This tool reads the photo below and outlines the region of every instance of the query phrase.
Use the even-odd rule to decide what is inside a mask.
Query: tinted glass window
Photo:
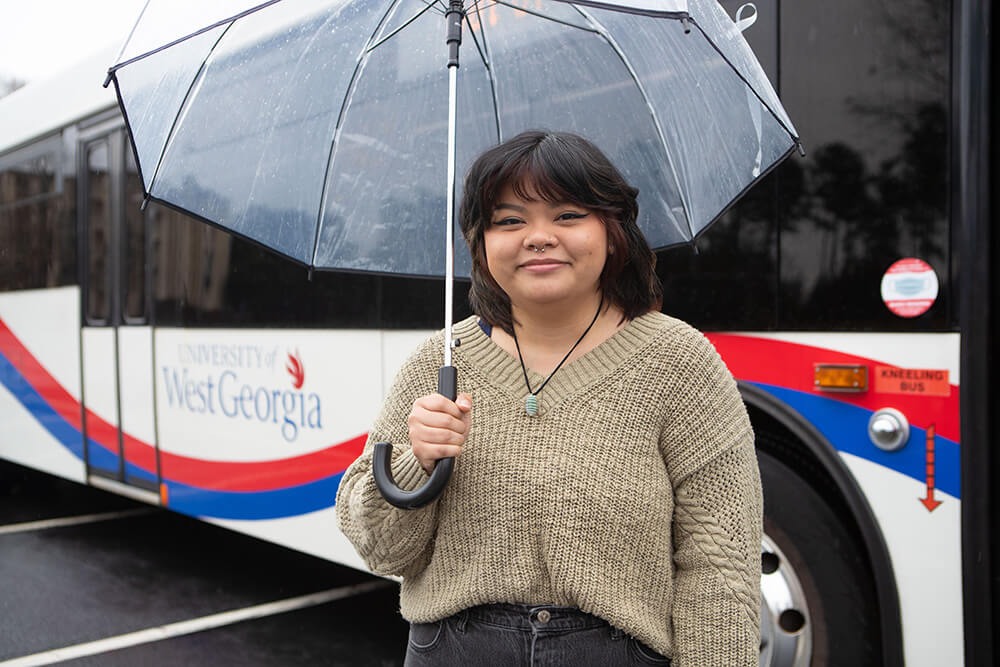
[[[776,199],[779,187],[778,174],[771,174],[758,184],[718,221],[704,232],[692,247],[679,247],[659,253],[657,269],[664,286],[664,312],[683,319],[703,329],[766,329],[776,327],[778,309],[777,298],[778,272]],[[744,34],[772,83],[776,85],[778,56],[777,25],[777,0],[765,0],[754,3],[758,6],[758,19]],[[731,17],[735,17],[742,1],[725,0],[721,3]]]
[[[155,324],[170,326],[223,326],[433,329],[443,326],[443,281],[402,278],[335,272],[315,272],[310,280],[306,269],[281,256],[168,208],[154,204],[148,206]],[[463,317],[470,313],[466,298],[468,283],[456,284],[455,317]]]
[[[141,208],[144,195],[131,147],[125,141],[125,193],[124,226],[122,244],[122,265],[124,273],[122,277],[123,301],[123,311],[126,321],[138,323],[144,321],[147,315],[146,308],[146,288],[145,273],[146,251],[146,234],[145,215]]]
[[[58,153],[52,153],[26,159],[0,171],[0,291],[60,286],[75,283],[77,279],[75,210],[75,188],[72,179],[62,179],[58,169]]]
[[[931,0],[884,2],[853,0],[835,5],[813,0],[781,3],[781,97],[804,142],[808,157],[791,163],[781,172],[779,184],[780,233],[780,327],[787,328],[902,330],[947,328],[957,317],[951,311],[949,229],[947,212],[949,59],[950,3]],[[910,320],[895,316],[882,302],[880,287],[883,275],[894,262],[905,257],[916,257],[931,265],[941,285],[938,299],[926,314]]]
[[[87,297],[86,315],[89,324],[108,323],[111,311],[111,267],[113,263],[111,252],[111,219],[112,213],[111,190],[111,176],[109,168],[109,153],[107,141],[103,140],[88,146],[86,154],[87,174],[87,209]]]

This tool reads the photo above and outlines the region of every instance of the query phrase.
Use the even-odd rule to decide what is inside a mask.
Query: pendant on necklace
[[[536,416],[538,412],[537,396],[533,394],[529,394],[525,400],[525,407],[526,413],[530,416]]]

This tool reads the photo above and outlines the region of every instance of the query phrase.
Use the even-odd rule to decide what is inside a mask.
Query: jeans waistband
[[[454,615],[462,626],[469,620],[510,629],[528,631],[563,631],[588,629],[598,627],[608,627],[614,635],[622,632],[602,619],[574,607],[551,605],[537,605],[502,603],[495,603],[468,608]]]

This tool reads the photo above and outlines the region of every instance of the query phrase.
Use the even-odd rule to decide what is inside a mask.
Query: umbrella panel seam
[[[597,34],[600,34],[600,30],[578,25],[549,16],[545,14],[528,9],[500,0],[495,0],[491,5],[487,5],[484,9],[489,7],[498,5],[507,7],[511,9],[535,16],[539,18],[589,32]],[[580,8],[574,5],[570,5],[575,9],[585,16]]]
[[[770,105],[764,100],[753,85],[744,77],[742,73],[726,56],[723,52],[700,26],[696,19],[692,18],[691,21],[703,36],[708,44],[713,48],[732,70],[743,82],[759,101],[764,108],[770,113],[775,120],[793,140],[796,145],[800,144],[798,134],[790,129],[778,116],[772,109]]]
[[[232,16],[218,21],[189,34],[174,40],[157,48],[133,57],[124,62],[118,63],[109,68],[109,75],[121,68],[172,47],[182,42],[210,31],[227,23],[231,24],[239,19],[275,4],[281,0],[268,0],[268,1]],[[133,34],[145,11],[145,6],[132,30]],[[123,55],[128,42],[121,49],[119,59]],[[130,32],[130,40],[132,35]]]
[[[499,102],[495,73],[492,66],[492,58],[491,58],[479,7],[475,7],[476,14],[482,35],[483,42],[481,48],[476,33],[466,12],[466,22],[487,73],[489,79],[494,115],[497,143],[502,142],[501,119],[500,121]]]
[[[408,19],[401,25],[388,34],[384,36],[376,42],[366,47],[366,51],[372,51],[386,42],[422,16],[429,10],[433,8],[434,4],[427,4],[423,9],[419,10],[415,15]]]
[[[323,223],[327,206],[326,202],[329,191],[331,171],[334,164],[344,121],[362,72],[370,55],[372,42],[396,11],[402,0],[393,0],[383,16],[378,22],[359,55],[339,112],[332,137],[320,195],[313,249],[310,264],[315,266]]]
[[[152,173],[150,177],[149,192],[151,194],[163,163],[176,135],[181,120],[185,115],[194,91],[201,83],[209,61],[221,41],[235,23],[235,18],[221,32],[205,56],[190,83],[179,108],[175,115]]]
[[[640,79],[632,64],[605,26],[588,12],[580,7],[572,5],[579,13],[598,27],[598,33],[608,44],[612,50],[616,54],[631,76],[649,112],[675,184],[688,230],[688,235],[693,237],[695,233],[688,208],[688,204],[667,143],[660,120]]]

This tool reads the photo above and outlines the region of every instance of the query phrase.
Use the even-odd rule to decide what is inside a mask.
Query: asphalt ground
[[[408,626],[398,614],[398,587],[392,582],[167,511],[0,461],[0,667],[52,664],[105,666],[295,665],[380,666],[402,665]]]

